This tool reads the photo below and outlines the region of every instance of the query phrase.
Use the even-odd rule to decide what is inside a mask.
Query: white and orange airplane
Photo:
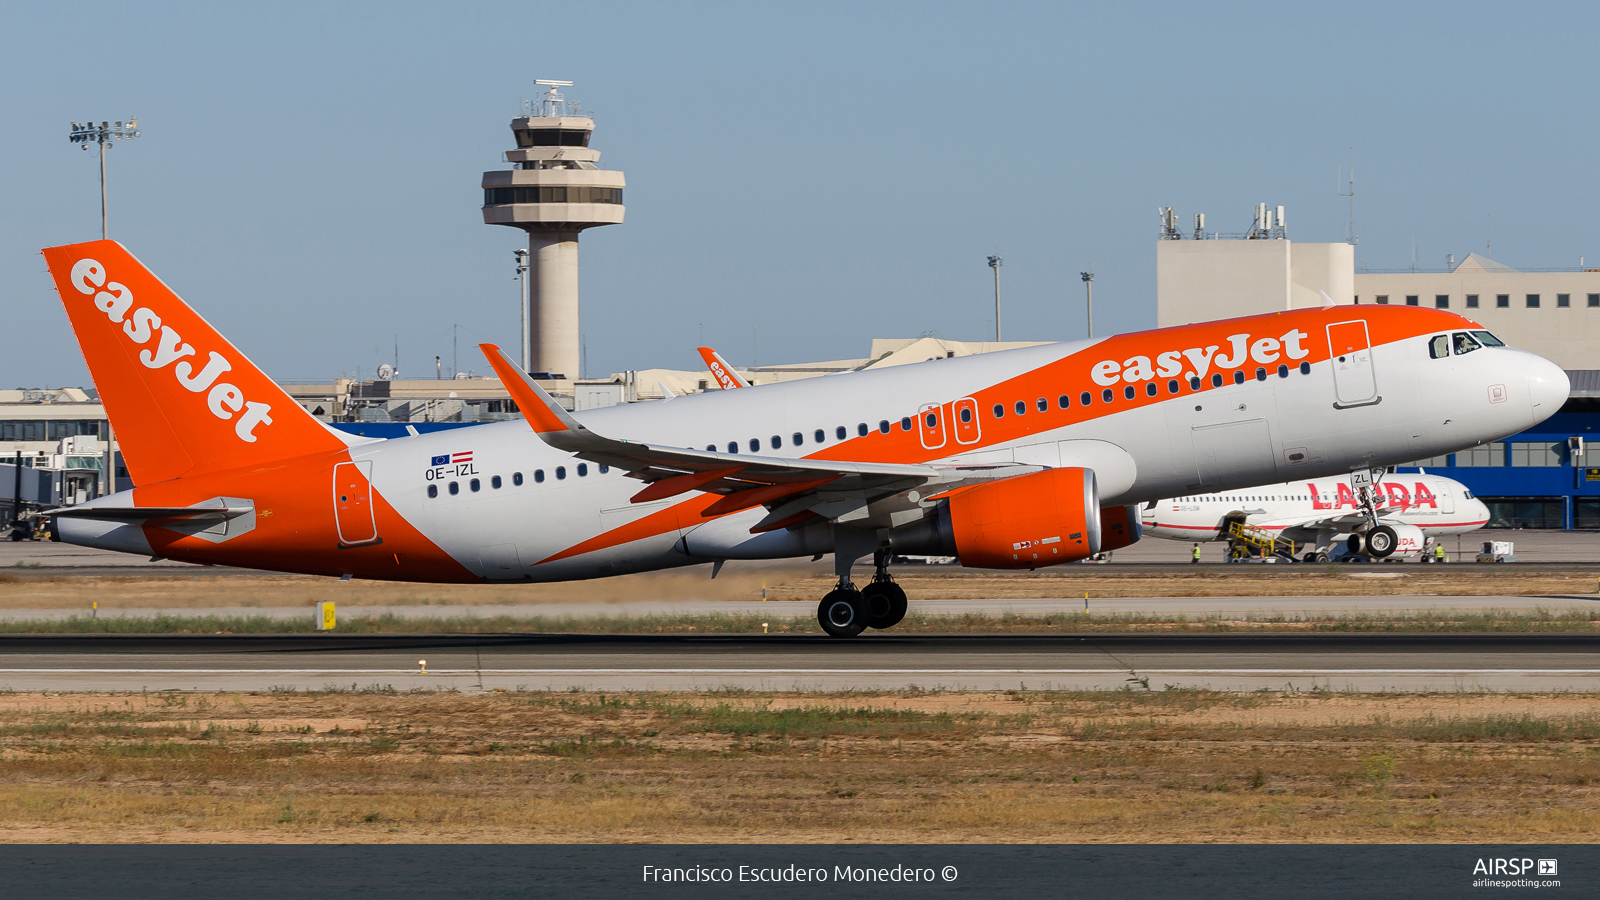
[[[385,440],[344,435],[312,417],[119,244],[101,240],[43,251],[136,488],[56,512],[58,535],[66,542],[188,561],[342,577],[437,582],[526,582],[582,579],[709,562],[833,555],[839,583],[818,605],[822,628],[839,637],[894,625],[906,611],[906,596],[886,572],[890,552],[956,556],[967,566],[1028,569],[1078,560],[1140,538],[1139,502],[1271,482],[1330,476],[1447,453],[1523,430],[1555,412],[1569,395],[1566,374],[1548,360],[1504,346],[1479,325],[1450,312],[1406,307],[1333,306],[1220,321],[572,413],[558,405],[494,345],[480,345],[526,419]],[[872,582],[859,591],[850,582],[851,565],[869,554],[876,563]]]
[[[1143,531],[1153,536],[1178,541],[1206,542],[1232,540],[1229,527],[1236,523],[1301,544],[1304,561],[1325,562],[1336,556],[1415,557],[1423,551],[1427,538],[1463,534],[1485,526],[1490,515],[1487,506],[1460,483],[1436,474],[1388,474],[1373,486],[1352,485],[1349,479],[1315,479],[1175,497],[1145,504],[1141,511]]]

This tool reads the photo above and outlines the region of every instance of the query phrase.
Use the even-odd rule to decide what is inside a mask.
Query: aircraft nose
[[[1570,380],[1564,371],[1554,363],[1541,357],[1534,356],[1527,363],[1527,378],[1532,413],[1536,421],[1541,421],[1557,412],[1570,396]]]

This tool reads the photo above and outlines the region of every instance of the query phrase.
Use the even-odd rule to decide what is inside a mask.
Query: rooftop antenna
[[[1349,207],[1346,242],[1353,246],[1358,244],[1359,240],[1354,223],[1354,199],[1355,195],[1354,180],[1353,147],[1350,147],[1350,166],[1347,188],[1337,188],[1337,180],[1336,187],[1339,196],[1348,198]]]
[[[541,109],[539,115],[546,117],[555,117],[568,114],[566,107],[566,100],[559,92],[558,88],[573,86],[574,82],[565,80],[551,80],[541,79],[535,81],[535,85],[549,87],[541,103]],[[576,104],[570,114],[577,115]]]

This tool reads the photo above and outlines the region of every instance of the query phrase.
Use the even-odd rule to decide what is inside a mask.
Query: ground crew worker
[[[1193,545],[1191,564],[1196,564],[1200,562],[1201,556],[1201,550],[1198,542]]]
[[[1442,546],[1442,542],[1436,542],[1434,548],[1436,562],[1441,564],[1448,561],[1444,550]]]

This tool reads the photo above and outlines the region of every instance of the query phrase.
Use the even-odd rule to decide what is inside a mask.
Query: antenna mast
[[[1354,177],[1353,147],[1350,147],[1350,159],[1351,165],[1348,177],[1348,187],[1338,189],[1338,195],[1348,198],[1349,207],[1346,242],[1354,246],[1360,242],[1355,230],[1354,219],[1354,200],[1355,196]]]

